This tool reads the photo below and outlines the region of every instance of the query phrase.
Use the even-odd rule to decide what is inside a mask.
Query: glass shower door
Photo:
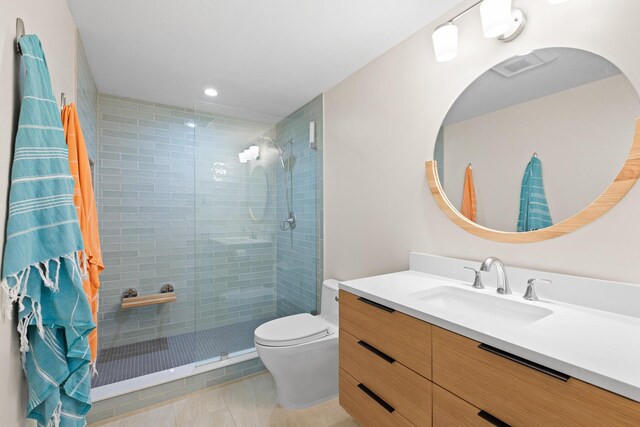
[[[269,146],[278,118],[257,119],[249,112],[225,109],[213,104],[198,102],[196,106],[195,228],[196,268],[196,360],[206,363],[242,354],[253,350],[253,332],[256,327],[276,316],[275,186],[277,150]],[[256,158],[240,163],[239,154],[252,145],[259,147]]]
[[[318,98],[286,118],[230,109],[204,102],[196,102],[195,131],[195,270],[196,362],[207,363],[248,353],[254,350],[254,329],[265,322],[279,317],[300,313],[317,313],[321,273],[322,234],[321,205],[321,151],[309,147],[310,121],[316,121],[316,139],[321,141],[322,97]]]

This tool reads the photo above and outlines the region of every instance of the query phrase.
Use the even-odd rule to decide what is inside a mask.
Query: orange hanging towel
[[[93,317],[96,327],[89,336],[89,340],[92,359],[95,363],[97,356],[98,293],[100,284],[99,275],[104,269],[100,246],[97,213],[93,189],[89,159],[75,105],[71,104],[64,107],[62,113],[62,121],[69,153],[69,166],[75,182],[74,195],[73,199],[77,212],[84,244],[84,253],[80,253],[80,258],[83,262],[83,269],[88,275],[83,281],[83,287],[91,306]]]
[[[472,169],[471,165],[468,165],[465,172],[465,173],[462,202],[461,207],[460,213],[466,217],[471,221],[476,222],[476,198],[473,180]]]

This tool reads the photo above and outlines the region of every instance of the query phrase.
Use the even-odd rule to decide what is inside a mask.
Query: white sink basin
[[[522,302],[515,301],[504,296],[485,293],[481,291],[460,289],[452,286],[443,286],[410,294],[408,296],[421,301],[425,309],[435,315],[446,314],[446,318],[455,319],[456,322],[472,328],[479,327],[495,329],[505,327],[512,328],[522,327],[535,322],[553,314],[552,310]]]

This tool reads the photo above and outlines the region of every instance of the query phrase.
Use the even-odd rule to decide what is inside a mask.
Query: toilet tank
[[[336,325],[338,324],[338,280],[328,279],[323,282],[321,298],[320,316],[329,322]]]

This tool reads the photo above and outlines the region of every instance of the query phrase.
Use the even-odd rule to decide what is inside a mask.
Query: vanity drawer
[[[374,426],[386,427],[391,426],[412,426],[412,424],[397,411],[373,393],[364,385],[343,370],[343,369],[339,369],[339,403],[348,413],[365,427]]]
[[[573,378],[564,381],[553,376],[479,347],[480,343],[433,326],[433,372],[434,382],[465,400],[509,424],[516,426],[550,426],[640,426],[640,404]]]
[[[432,386],[431,382],[388,356],[380,353],[377,349],[342,330],[340,337],[340,367],[353,377],[364,384],[415,425],[420,426],[431,426],[431,402]]]
[[[440,387],[434,384],[433,387],[433,427],[489,427],[498,424],[494,419],[492,423],[486,419],[492,417],[472,405]]]
[[[407,315],[344,291],[340,289],[340,307],[339,314],[340,328],[357,338],[363,340],[426,378],[431,378],[431,325]]]

